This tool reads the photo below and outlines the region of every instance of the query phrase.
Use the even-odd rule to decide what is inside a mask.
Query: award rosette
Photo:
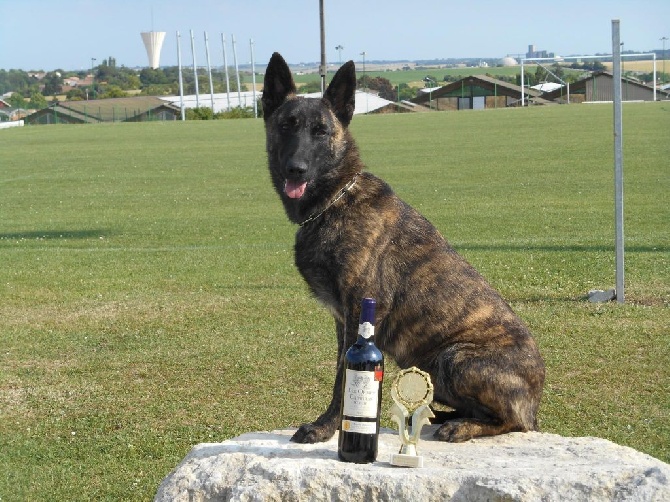
[[[433,386],[429,374],[415,367],[399,371],[391,387],[391,395],[394,403],[390,410],[391,417],[398,425],[401,444],[399,453],[391,455],[390,463],[397,466],[408,467],[423,467],[423,457],[418,455],[416,448],[423,425],[430,423],[430,418],[435,417],[429,406],[433,399]],[[409,427],[410,416],[412,423]]]

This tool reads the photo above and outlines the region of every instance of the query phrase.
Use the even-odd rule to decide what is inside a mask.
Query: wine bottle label
[[[343,415],[352,417],[377,418],[378,406],[378,396],[380,381],[376,376],[374,371],[357,371],[346,368],[346,376],[343,403]]]
[[[374,335],[374,325],[368,322],[364,322],[360,324],[359,323],[359,327],[358,334],[361,336],[366,339],[368,339]]]
[[[376,422],[363,422],[344,419],[342,421],[342,430],[346,432],[350,432],[364,434],[376,434],[377,431],[376,426]]]

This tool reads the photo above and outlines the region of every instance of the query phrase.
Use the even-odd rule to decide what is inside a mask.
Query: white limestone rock
[[[385,429],[380,436],[378,462],[363,465],[343,463],[337,460],[337,435],[328,442],[309,445],[294,444],[288,440],[295,430],[249,433],[221,443],[206,443],[195,446],[180,464],[161,483],[154,501],[321,501],[343,500],[388,501],[627,501],[670,501],[670,465],[638,451],[598,438],[571,438],[541,433],[515,433],[454,444],[432,440],[433,426],[424,428],[418,453],[424,457],[424,467],[415,469],[395,467],[389,464],[390,455],[399,451],[397,432]]]

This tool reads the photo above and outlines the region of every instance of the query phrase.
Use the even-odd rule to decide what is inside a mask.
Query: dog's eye
[[[328,131],[326,126],[322,124],[318,124],[320,125],[317,125],[313,128],[312,133],[315,136],[324,136],[328,134]]]
[[[298,123],[298,120],[294,117],[288,117],[288,118],[281,122],[279,125],[281,132],[286,133],[290,132],[295,129]]]

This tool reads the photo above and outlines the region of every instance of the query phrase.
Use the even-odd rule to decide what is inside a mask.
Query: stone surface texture
[[[300,445],[288,441],[295,430],[249,433],[221,443],[197,444],[178,466],[161,483],[154,501],[337,501],[659,501],[670,501],[670,465],[632,449],[598,438],[571,438],[542,433],[515,433],[456,444],[433,441],[433,426],[425,428],[417,452],[424,457],[424,467],[414,469],[390,466],[389,458],[400,449],[397,433],[385,428],[380,435],[378,462],[361,465],[340,462],[337,458],[337,435],[328,442],[309,445]]]

